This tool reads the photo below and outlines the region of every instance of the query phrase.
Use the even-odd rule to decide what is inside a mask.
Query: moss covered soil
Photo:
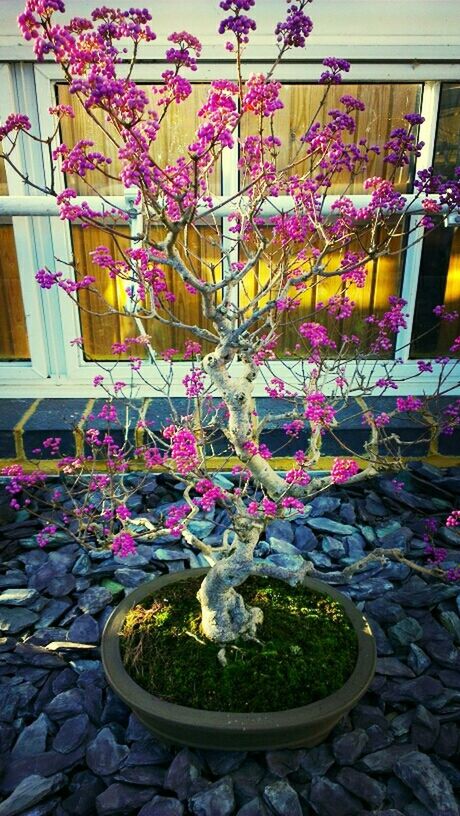
[[[291,587],[281,581],[251,578],[239,589],[247,604],[260,607],[264,614],[264,620],[258,631],[259,642],[241,640],[226,649],[227,666],[222,666],[217,657],[220,646],[205,639],[200,628],[200,607],[196,597],[201,579],[182,581],[163,589],[159,595],[151,596],[128,613],[120,636],[122,657],[126,669],[134,681],[148,692],[174,703],[200,709],[239,712],[279,711],[306,705],[328,696],[342,686],[354,669],[358,650],[356,634],[340,603],[303,587]]]

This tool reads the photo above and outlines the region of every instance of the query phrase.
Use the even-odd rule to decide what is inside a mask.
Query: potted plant
[[[176,573],[140,587],[126,597],[109,620],[103,638],[103,659],[109,681],[146,724],[162,736],[197,745],[256,748],[316,744],[367,689],[374,671],[375,647],[364,617],[333,589],[319,584],[312,563],[286,549],[266,559],[257,552],[264,529],[275,520],[307,517],[310,499],[334,485],[354,485],[388,467],[401,468],[401,441],[392,422],[409,413],[423,437],[454,429],[460,420],[457,403],[436,415],[432,409],[445,388],[442,372],[435,391],[426,398],[402,395],[388,413],[371,409],[368,398],[397,390],[399,358],[389,359],[399,332],[407,324],[406,303],[396,291],[381,310],[360,318],[355,298],[365,287],[370,264],[404,251],[460,205],[460,184],[425,170],[415,175],[413,195],[404,196],[407,171],[424,146],[417,134],[424,117],[409,111],[379,147],[357,132],[357,116],[366,108],[363,100],[336,90],[350,66],[346,59],[325,58],[319,81],[319,108],[289,149],[277,133],[284,92],[275,70],[291,49],[304,49],[313,24],[305,12],[309,0],[289,1],[275,30],[275,59],[267,73],[251,73],[244,61],[255,21],[248,15],[256,0],[222,0],[220,32],[235,60],[235,78],[211,81],[197,109],[192,138],[172,158],[160,159],[175,129],[174,116],[194,93],[188,74],[195,70],[202,49],[199,39],[185,31],[171,33],[161,83],[152,92],[135,81],[135,65],[144,43],[155,39],[148,10],[95,9],[89,20],[77,18],[58,24],[54,15],[65,11],[63,0],[29,0],[19,22],[25,38],[33,42],[37,58],[52,57],[61,65],[73,105],[61,102],[49,110],[57,122],[48,136],[34,134],[48,149],[52,166],[66,174],[66,188],[58,189],[55,169],[42,191],[55,198],[59,213],[75,230],[96,229],[108,237],[90,251],[92,268],[82,268],[78,256],[66,261],[76,272],[68,277],[57,268],[41,268],[35,276],[42,289],[56,287],[72,299],[83,320],[121,317],[135,334],[122,333],[112,344],[105,364],[91,348],[89,330],[71,342],[102,369],[93,381],[104,402],[82,432],[82,454],[58,459],[67,498],[63,507],[56,496],[38,544],[44,546],[60,526],[89,548],[111,547],[115,554],[128,557],[139,543],[170,542],[182,537],[193,552],[205,555],[208,570]],[[267,646],[261,639],[262,609],[244,598],[245,587],[258,578],[304,585],[331,619],[341,624],[353,658],[338,687],[302,706],[252,712],[195,709],[150,695],[129,677],[120,658],[119,634],[136,605],[158,592],[158,598],[198,577],[201,623],[190,639],[215,646],[217,668],[224,672],[236,653]],[[131,466],[169,474],[183,490],[183,499],[153,514],[138,516],[129,504],[132,484],[126,474]],[[370,435],[359,458],[342,442],[345,457],[336,457],[328,474],[314,476],[324,437],[337,437],[341,413],[354,405]],[[15,465],[6,470],[14,507],[26,493],[31,511],[45,477],[38,467],[32,474]],[[0,128],[4,160],[15,168],[14,148],[31,133],[28,117],[13,113]],[[168,399],[169,420],[158,430],[138,410],[135,395],[145,396],[150,379],[151,393]],[[273,425],[283,430],[295,464],[283,473],[274,468],[264,434]],[[216,178],[228,152],[239,149],[239,189],[220,195]],[[69,144],[62,138],[77,110],[100,134],[100,144],[85,138]],[[218,541],[200,531],[199,520],[218,507],[225,530]],[[260,417],[254,397],[255,384],[263,379],[274,410]],[[230,462],[230,478],[215,473],[212,456],[217,449]],[[125,632],[126,650],[140,649],[137,618]],[[172,397],[179,376],[185,391],[187,407],[180,413]],[[47,439],[43,448],[59,457],[61,440]],[[127,199],[107,194],[111,184],[123,184]],[[405,229],[407,214],[418,213],[417,229]],[[118,286],[118,300],[105,296],[110,280]],[[183,352],[164,341],[181,333]],[[360,189],[365,197],[358,206],[347,190]],[[439,305],[438,317],[449,319],[448,310]],[[439,567],[413,566],[439,575]],[[297,599],[288,593],[286,604],[294,607]],[[186,372],[176,359],[189,360]],[[350,574],[363,564],[349,565]]]

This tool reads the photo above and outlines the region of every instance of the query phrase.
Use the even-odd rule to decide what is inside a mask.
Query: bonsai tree
[[[224,645],[242,636],[255,637],[262,612],[246,606],[237,588],[251,575],[264,575],[295,583],[314,567],[306,561],[291,566],[253,557],[259,539],[269,520],[308,514],[308,499],[336,484],[352,485],[387,468],[401,469],[404,446],[392,421],[408,414],[423,438],[455,430],[460,420],[459,400],[437,413],[438,397],[449,390],[444,378],[455,363],[442,357],[438,389],[425,397],[400,396],[387,414],[370,409],[368,397],[394,393],[400,381],[397,336],[407,321],[406,303],[396,291],[380,311],[359,316],[358,301],[371,264],[408,248],[460,204],[460,184],[425,169],[413,178],[414,194],[406,197],[400,181],[423,149],[417,131],[424,118],[409,111],[381,146],[356,136],[356,118],[365,108],[363,101],[336,88],[351,67],[345,59],[325,58],[319,81],[322,93],[317,112],[288,151],[278,130],[283,90],[275,69],[291,49],[304,50],[313,25],[305,10],[309,0],[288,0],[274,33],[277,56],[267,73],[249,73],[243,57],[256,22],[248,15],[256,0],[222,0],[223,17],[219,30],[235,60],[234,79],[212,81],[197,115],[194,138],[173,162],[161,162],[157,146],[168,121],[193,92],[189,78],[201,54],[200,41],[186,31],[171,33],[161,85],[151,90],[135,82],[135,65],[144,43],[155,39],[148,10],[96,8],[89,19],[54,20],[64,9],[63,0],[28,0],[19,21],[24,37],[32,42],[37,58],[54,57],[68,84],[72,105],[58,104],[49,111],[57,122],[49,137],[33,134],[27,116],[12,113],[0,128],[4,161],[16,168],[14,150],[24,137],[42,140],[50,155],[49,181],[44,188],[27,176],[24,181],[56,199],[61,219],[103,232],[109,239],[91,252],[92,275],[73,258],[56,260],[56,268],[40,268],[35,277],[42,289],[63,289],[83,314],[128,316],[137,333],[114,341],[93,383],[105,400],[95,428],[89,417],[81,456],[58,459],[65,494],[56,490],[49,500],[51,511],[38,541],[42,546],[59,527],[69,530],[85,547],[110,546],[117,555],[130,555],[138,542],[179,535],[213,564],[199,590],[204,635]],[[125,474],[132,467],[169,473],[184,486],[184,500],[152,519],[135,517],[128,504],[132,485]],[[137,389],[151,381],[152,395],[169,399],[170,420],[160,433],[134,412]],[[32,513],[46,476],[39,468],[29,473],[16,465],[6,469],[14,507],[22,496]],[[261,438],[268,426],[282,428],[289,446],[298,441],[293,468],[282,474],[270,462],[273,453]],[[217,503],[228,521],[221,546],[210,545],[192,532],[197,512],[212,510]],[[110,146],[110,156],[89,138],[70,144],[55,141],[76,109],[101,132],[101,143]],[[358,459],[337,434],[345,411],[360,415],[369,437]],[[239,147],[239,189],[229,196],[215,196],[216,180],[224,154]],[[312,476],[325,437],[333,437],[344,449],[327,476]],[[171,397],[177,358],[191,362],[183,381],[189,408],[180,416]],[[122,183],[133,195],[133,207],[121,206],[102,191],[96,208],[93,197],[110,182]],[[254,388],[262,379],[274,410],[262,417],[257,414]],[[213,473],[212,458],[216,450],[230,462],[231,480]],[[106,300],[104,277],[120,284],[121,305]],[[182,337],[180,349],[165,347],[161,337],[167,329]],[[44,441],[43,452],[60,456],[60,439]],[[130,366],[129,383],[118,378],[117,361]],[[358,183],[364,195],[358,207],[349,195]],[[58,170],[65,172],[68,186],[60,192],[56,185]],[[77,195],[75,183],[86,186],[91,202]],[[201,319],[187,319],[198,300]],[[441,304],[436,311],[442,320],[453,317]],[[92,359],[83,337],[73,340]],[[417,213],[417,229],[406,227],[412,213]],[[414,566],[439,576],[438,566]],[[419,373],[432,369],[430,363],[420,360]],[[128,222],[134,217],[130,243],[126,242]],[[378,155],[380,175],[370,172]],[[272,367],[282,359],[284,376]],[[460,337],[450,351],[460,350]]]

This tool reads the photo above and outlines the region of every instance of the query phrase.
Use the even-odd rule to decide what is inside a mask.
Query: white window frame
[[[48,337],[36,335],[36,317],[30,317],[29,340],[31,347],[54,349],[54,364],[50,359],[53,355],[48,351],[47,369],[49,380],[35,384],[33,396],[96,396],[91,380],[101,371],[98,365],[84,360],[81,350],[69,344],[80,332],[77,310],[63,291],[40,292],[34,281],[31,288],[29,275],[26,283],[24,270],[30,263],[29,249],[17,243],[21,250],[20,268],[24,291],[32,288],[39,291],[30,298],[40,299],[41,308],[53,317],[51,324],[47,319]],[[458,81],[459,67],[454,63],[403,63],[361,62],[353,65],[346,83],[399,82],[424,83],[421,114],[427,119],[420,129],[420,138],[425,141],[426,147],[416,169],[428,166],[432,161],[441,81]],[[59,67],[52,62],[27,67],[33,70],[35,78],[34,89],[38,110],[38,121],[42,138],[49,133],[50,121],[48,107],[55,104],[55,85],[63,80]],[[28,227],[35,244],[39,235],[43,246],[46,222],[52,244],[52,256],[66,258],[72,256],[69,225],[55,216],[28,219],[15,216],[14,220],[35,222]],[[416,361],[409,361],[407,349],[397,356],[403,356],[405,362],[396,368],[398,378],[408,380],[399,384],[398,394],[429,393],[436,387],[440,368],[433,362],[433,374],[418,375]],[[422,246],[420,242],[407,251],[403,282],[402,295],[408,302],[412,319],[417,287]],[[280,65],[276,77],[285,82],[316,82],[320,67],[318,63],[293,61]],[[14,363],[5,363],[0,368],[0,396],[6,392],[1,378],[4,370],[8,381],[8,396],[24,396],[32,393],[29,383],[21,382],[21,376],[14,369]],[[227,59],[211,64],[200,64],[193,78],[194,82],[206,82],[216,78],[227,78],[232,75],[232,67]],[[222,167],[223,197],[235,192],[237,160],[237,148],[225,152]],[[138,82],[153,83],[160,81],[164,63],[138,63],[134,77]],[[182,378],[189,368],[188,362],[175,362],[171,396],[184,396]],[[371,362],[364,364],[374,375],[375,380],[386,373],[385,363]],[[274,362],[272,366],[273,375],[282,377],[289,382],[289,376],[284,363]],[[121,361],[117,367],[117,378],[125,379],[131,372],[128,364]],[[398,337],[398,347],[402,348],[411,337],[412,323]],[[255,384],[255,396],[266,396],[264,382],[261,376]],[[270,66],[261,60],[249,70],[264,71]],[[136,395],[141,397],[153,395],[146,386],[141,386]],[[64,188],[63,174],[57,174],[56,189]],[[29,171],[40,164],[35,151]],[[10,190],[21,196],[16,179],[14,188],[12,178]],[[45,266],[43,254],[38,254],[38,265]],[[56,211],[55,202],[46,205],[51,213]],[[153,385],[161,384],[158,375],[151,378]],[[46,303],[51,294],[55,295],[52,306]],[[47,163],[44,154],[40,173]],[[450,394],[460,394],[459,387],[452,390]],[[126,197],[110,197],[120,202]],[[223,228],[226,233],[226,218],[224,213]],[[53,268],[52,257],[47,265]],[[454,377],[449,384],[454,386]],[[31,110],[27,107],[17,109]]]

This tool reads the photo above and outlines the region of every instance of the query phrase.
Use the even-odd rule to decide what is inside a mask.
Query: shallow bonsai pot
[[[327,595],[341,602],[358,638],[358,656],[354,671],[342,687],[327,697],[305,706],[281,711],[254,713],[240,713],[200,710],[167,702],[145,691],[131,679],[122,662],[119,643],[119,634],[128,611],[150,595],[173,583],[205,575],[208,569],[193,569],[163,576],[143,584],[128,595],[115,609],[109,618],[103,631],[101,647],[103,667],[109,683],[114,691],[132,710],[143,724],[160,739],[193,747],[233,750],[263,750],[283,748],[311,747],[322,742],[342,717],[355,706],[370,684],[375,673],[376,657],[375,641],[367,621],[350,600],[324,582],[306,577],[303,584],[310,589]]]

